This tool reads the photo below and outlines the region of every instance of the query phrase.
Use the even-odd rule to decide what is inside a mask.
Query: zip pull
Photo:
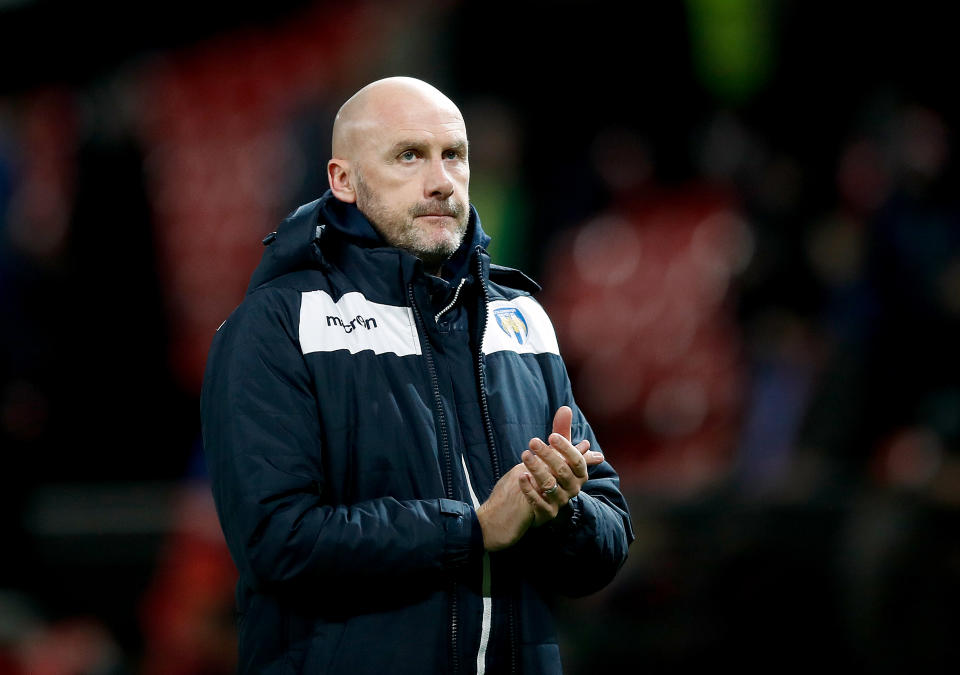
[[[462,277],[460,282],[450,303],[438,312],[435,316],[435,323],[438,323],[440,317],[454,307],[457,301],[462,288],[466,281],[466,277]]]

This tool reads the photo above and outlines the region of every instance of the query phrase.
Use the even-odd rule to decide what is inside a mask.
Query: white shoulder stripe
[[[336,303],[326,291],[302,292],[299,328],[299,338],[303,354],[347,350],[352,354],[367,350],[380,354],[390,353],[402,356],[421,354],[421,346],[412,311],[409,307],[380,304],[368,300],[359,292],[346,293]]]
[[[500,351],[511,351],[519,353],[551,353],[559,355],[557,339],[551,322],[541,305],[529,296],[520,296],[510,301],[500,300],[492,301],[488,306],[485,333],[482,347],[484,355]]]

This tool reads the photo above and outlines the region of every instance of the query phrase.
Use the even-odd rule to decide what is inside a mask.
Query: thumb
[[[552,432],[561,435],[569,441],[571,441],[572,411],[570,407],[566,406],[561,406],[556,413],[553,422]]]

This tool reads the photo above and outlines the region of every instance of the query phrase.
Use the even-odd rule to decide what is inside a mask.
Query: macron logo
[[[339,316],[326,315],[326,321],[328,328],[335,325],[341,327],[346,333],[350,333],[360,327],[369,330],[378,326],[375,318],[364,319],[360,314],[345,324]]]
[[[302,292],[299,325],[299,339],[303,354],[345,350],[352,354],[368,351],[378,354],[392,354],[398,356],[421,355],[420,340],[411,307],[384,304],[371,301],[357,291],[345,293],[335,301],[325,290]]]

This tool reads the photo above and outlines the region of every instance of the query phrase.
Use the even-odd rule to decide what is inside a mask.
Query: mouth
[[[454,205],[443,203],[434,203],[432,204],[421,204],[411,209],[411,213],[414,217],[433,218],[437,219],[446,217],[447,218],[458,219],[463,210],[456,208],[455,203]]]
[[[449,209],[435,209],[431,210],[418,211],[414,214],[418,216],[439,217],[443,216],[452,217],[456,217],[457,213],[455,210]]]

